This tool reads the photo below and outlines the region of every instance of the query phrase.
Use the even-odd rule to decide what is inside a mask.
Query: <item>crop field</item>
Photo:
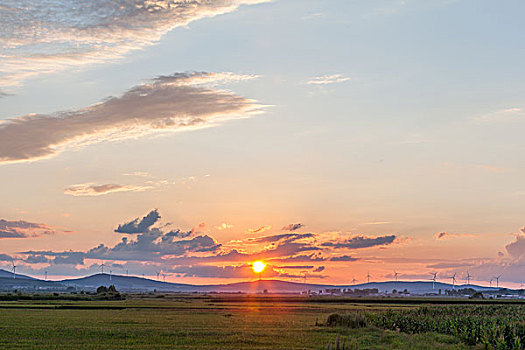
[[[127,296],[126,300],[116,301],[56,300],[0,301],[0,348],[5,349],[334,349],[360,349],[523,349],[523,324],[525,317],[525,305],[516,304],[436,305],[422,305],[412,301],[405,303],[379,300],[371,301],[361,300],[276,297],[172,295],[147,295],[143,296]],[[489,343],[483,341],[491,333],[497,341]],[[464,320],[471,312],[472,325]],[[474,338],[465,337],[464,332],[473,332]],[[507,341],[512,334],[512,348]]]

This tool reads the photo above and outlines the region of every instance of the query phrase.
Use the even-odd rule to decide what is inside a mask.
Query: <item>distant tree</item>
[[[393,289],[392,292],[392,294],[397,294],[397,290],[395,289]]]
[[[484,299],[483,293],[478,291],[479,292],[476,292],[469,296],[469,299]]]
[[[110,285],[107,291],[110,293],[117,293],[116,287],[114,285]]]
[[[104,286],[99,286],[96,291],[98,295],[99,294],[106,293],[108,292],[108,288]]]

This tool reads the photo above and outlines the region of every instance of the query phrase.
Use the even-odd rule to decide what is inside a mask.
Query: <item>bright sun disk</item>
[[[259,273],[263,271],[265,269],[266,265],[264,262],[260,261],[255,261],[252,265],[252,269],[257,273]]]

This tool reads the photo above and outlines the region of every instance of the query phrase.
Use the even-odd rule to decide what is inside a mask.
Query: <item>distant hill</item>
[[[0,269],[0,278],[13,278],[13,273],[2,269]],[[35,278],[21,274],[18,274],[17,272],[16,277],[18,279],[27,279],[36,280],[36,278]]]
[[[102,285],[108,286],[112,284],[121,292],[147,292],[151,291],[166,292],[184,292],[189,293],[193,292],[248,293],[260,293],[265,290],[270,293],[300,293],[308,290],[318,293],[327,289],[370,289],[375,288],[382,292],[402,291],[406,290],[414,294],[438,293],[439,289],[443,292],[454,288],[451,284],[436,282],[433,290],[432,281],[418,281],[414,282],[402,281],[375,282],[353,285],[332,285],[292,282],[276,280],[267,280],[211,285],[196,285],[166,282],[133,276],[112,275],[106,274],[97,274],[75,279],[67,279],[59,281],[44,281],[28,276],[17,274],[15,280],[12,273],[0,269],[0,290],[22,289],[27,290],[65,290],[72,287],[78,290],[91,291]],[[498,289],[474,285],[456,285],[455,289],[470,288],[480,291],[494,291]]]
[[[132,276],[112,275],[101,273],[81,278],[63,280],[59,282],[68,286],[73,286],[78,288],[95,289],[99,286],[104,285],[114,285],[117,290],[126,291],[150,291],[154,290],[161,291],[193,291],[197,286],[186,284],[170,283]]]

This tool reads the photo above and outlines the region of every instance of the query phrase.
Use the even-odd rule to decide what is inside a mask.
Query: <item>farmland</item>
[[[493,314],[501,319],[508,316],[512,325],[523,324],[524,306],[519,304],[505,304],[484,303],[472,305],[433,306],[419,304],[416,299],[406,303],[392,300],[366,300],[335,298],[310,298],[278,296],[214,295],[179,295],[175,294],[159,295],[127,295],[126,300],[95,301],[81,300],[25,300],[0,302],[0,349],[11,349],[190,349],[324,349],[338,337],[345,342],[348,349],[459,349],[486,348],[480,343],[473,345],[465,341],[460,333],[446,332],[436,328],[404,329],[392,327],[389,321],[407,319],[407,324],[418,324],[413,320],[436,319],[437,310],[445,310],[440,315],[450,314],[460,316],[473,311],[473,321]],[[366,318],[366,323],[358,327],[349,327],[346,323],[327,325],[330,314],[352,315]]]

